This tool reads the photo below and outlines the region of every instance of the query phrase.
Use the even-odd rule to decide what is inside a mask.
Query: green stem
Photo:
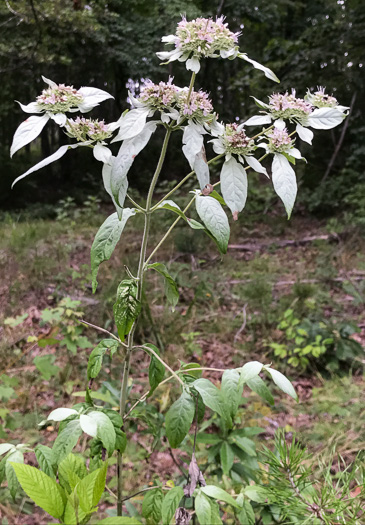
[[[151,212],[153,193],[165,159],[167,148],[171,133],[171,129],[167,129],[160,156],[156,169],[151,182],[147,198],[145,212],[145,221],[138,268],[137,279],[137,299],[141,302],[143,285],[143,278],[146,254],[151,216]],[[128,385],[128,381],[130,369],[130,362],[134,339],[134,335],[136,326],[135,322],[128,337],[127,351],[123,368],[122,381],[120,395],[120,403],[119,412],[122,418],[124,416],[127,399]],[[122,454],[118,452],[117,464],[118,488],[117,516],[122,516],[123,496],[123,478],[122,476],[123,462]]]

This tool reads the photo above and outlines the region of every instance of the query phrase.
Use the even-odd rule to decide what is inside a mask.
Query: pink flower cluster
[[[274,116],[278,118],[303,117],[308,115],[312,112],[313,108],[312,104],[303,99],[295,97],[295,93],[294,89],[290,95],[287,92],[284,94],[275,93],[269,97],[269,104],[272,112]]]
[[[293,141],[290,137],[287,129],[285,128],[281,130],[277,128],[272,129],[267,135],[269,139],[268,147],[270,152],[286,152],[293,146]]]
[[[188,92],[189,91],[185,90],[180,93],[178,100],[178,106],[180,109],[181,113],[185,116],[199,120],[206,120],[205,117],[209,117],[212,113],[213,109],[212,103],[207,93],[201,90],[197,92],[193,90],[191,91],[189,101],[188,100]]]
[[[112,134],[107,124],[105,124],[104,120],[100,121],[98,120],[86,119],[83,117],[78,117],[74,120],[72,119],[68,119],[66,127],[67,131],[67,135],[80,141],[86,141],[91,139],[93,141],[99,140],[103,140],[110,137]]]
[[[178,92],[178,88],[172,83],[172,79],[171,77],[167,83],[163,82],[156,84],[149,80],[148,79],[142,88],[139,98],[140,102],[141,101],[152,108],[157,108],[161,109],[167,106],[171,106],[176,100],[176,96]]]
[[[324,107],[334,107],[338,105],[338,102],[336,98],[325,93],[325,88],[320,86],[319,86],[317,91],[312,95],[310,97],[310,103],[319,108]]]
[[[204,18],[198,18],[189,22],[184,17],[177,27],[175,45],[179,49],[186,53],[192,53],[198,56],[210,56],[217,51],[224,50],[229,50],[233,48],[237,42],[240,34],[231,32],[228,28],[228,24],[224,22],[224,17],[220,17],[215,20]]]
[[[51,87],[42,91],[42,93],[36,100],[39,106],[48,111],[55,112],[55,113],[67,111],[73,107],[77,107],[78,104],[83,101],[84,96],[71,86],[65,86],[64,84],[60,84],[56,87]]]
[[[238,130],[238,126],[235,122],[231,124],[227,124],[225,128],[224,138],[224,142],[225,148],[228,153],[239,154],[247,154],[253,149],[254,143],[252,139],[248,137],[243,129]]]

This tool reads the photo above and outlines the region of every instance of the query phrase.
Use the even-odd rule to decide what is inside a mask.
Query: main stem
[[[137,300],[141,301],[142,295],[144,271],[150,224],[153,193],[165,159],[167,148],[171,133],[171,129],[167,129],[160,156],[156,169],[151,182],[146,202],[144,230],[142,239],[137,276]],[[123,368],[122,381],[120,395],[120,403],[119,412],[122,418],[124,416],[127,399],[128,382],[130,367],[130,360],[134,342],[134,335],[136,326],[135,322],[128,337],[128,342],[126,355]],[[118,486],[117,515],[122,517],[123,497],[123,479],[122,475],[123,461],[122,454],[118,451],[117,466]]]

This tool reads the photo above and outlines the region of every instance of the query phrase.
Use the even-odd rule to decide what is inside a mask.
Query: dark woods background
[[[227,121],[246,119],[257,110],[249,95],[253,95],[263,100],[275,90],[284,91],[295,86],[298,96],[304,96],[306,89],[322,85],[339,99],[340,103],[352,107],[351,118],[346,121],[347,129],[342,126],[330,132],[317,131],[313,148],[299,145],[310,161],[297,169],[302,187],[301,204],[307,210],[321,214],[350,210],[357,215],[365,208],[365,186],[364,165],[365,157],[364,132],[365,6],[362,0],[218,0],[32,0],[2,0],[0,8],[0,205],[3,210],[23,209],[41,202],[47,204],[45,213],[52,215],[52,204],[67,195],[73,196],[80,205],[88,195],[102,191],[101,164],[94,160],[90,151],[77,150],[68,153],[63,160],[33,175],[10,190],[12,180],[42,158],[52,153],[69,139],[51,121],[39,141],[16,153],[12,162],[9,157],[9,149],[15,129],[26,116],[14,101],[32,102],[45,86],[41,79],[41,74],[59,83],[100,87],[114,95],[115,101],[108,101],[91,113],[93,117],[104,117],[106,122],[115,121],[128,106],[126,85],[147,77],[157,82],[173,74],[176,85],[187,85],[190,77],[183,66],[177,62],[160,68],[155,52],[162,49],[161,36],[172,33],[183,12],[187,17],[225,15],[232,31],[242,31],[239,47],[251,57],[272,68],[282,81],[277,86],[243,61],[210,60],[203,63],[203,69],[197,80],[197,86],[209,91],[220,117]],[[144,191],[159,152],[160,138],[157,133],[150,147],[138,159],[133,168],[134,185]],[[164,173],[165,179],[178,179],[188,171],[188,164],[178,152],[181,136],[177,136],[169,153]]]

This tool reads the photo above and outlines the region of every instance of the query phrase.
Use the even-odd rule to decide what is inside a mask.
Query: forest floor
[[[245,391],[242,408],[242,426],[260,426],[265,430],[257,439],[257,448],[271,442],[277,428],[283,428],[289,434],[295,432],[312,454],[329,458],[334,448],[349,463],[365,445],[364,415],[364,375],[365,352],[353,358],[353,340],[365,347],[365,241],[355,232],[330,233],[325,221],[295,217],[289,222],[280,217],[266,215],[263,220],[241,218],[233,225],[231,243],[227,255],[221,260],[212,243],[199,232],[180,226],[154,259],[165,263],[179,285],[180,301],[173,313],[166,304],[158,274],[150,273],[146,290],[150,300],[150,308],[144,307],[136,339],[156,343],[171,367],[178,368],[180,362],[197,362],[204,366],[216,368],[238,367],[253,359],[267,363],[287,374],[299,394],[299,404],[275,390],[275,407],[270,407],[255,394]],[[97,228],[108,213],[98,213],[57,221],[41,220],[16,221],[9,217],[0,228],[0,441],[26,442],[33,448],[38,442],[49,443],[56,437],[55,427],[48,425],[38,426],[52,409],[82,401],[79,392],[85,391],[87,356],[102,335],[77,321],[81,318],[113,331],[112,310],[117,284],[125,275],[123,265],[135,269],[140,239],[140,217],[126,227],[122,239],[110,261],[100,266],[98,293],[91,293],[89,260],[90,246]],[[187,461],[188,457],[183,450],[173,457],[164,439],[155,451],[152,436],[143,434],[144,424],[131,421],[127,431],[131,439],[126,454],[126,491],[135,491],[158,476],[166,480],[180,473],[174,462]],[[334,341],[319,358],[310,355],[307,368],[288,364],[296,345],[278,325],[290,317],[289,309],[314,338],[322,332]],[[116,354],[93,387],[100,399],[115,407],[122,357]],[[13,504],[6,489],[1,489],[0,512],[11,523],[38,523],[32,506],[25,498],[22,503],[24,518],[19,515],[19,504]],[[131,397],[137,399],[148,385],[148,360],[137,352],[132,367],[133,383]],[[156,391],[150,402],[158,426],[158,414],[166,412],[175,391],[169,384]],[[171,222],[168,211],[161,213],[151,232],[151,247]],[[133,437],[138,428],[142,450]],[[280,355],[275,355],[272,344],[280,344]],[[217,372],[206,376],[214,381],[221,375]],[[27,453],[27,462],[35,462],[34,454]],[[114,478],[109,481],[109,489],[116,490]],[[204,455],[204,445],[198,445],[198,454]],[[82,439],[79,450],[85,449],[86,441]],[[112,495],[105,499],[114,505]]]

